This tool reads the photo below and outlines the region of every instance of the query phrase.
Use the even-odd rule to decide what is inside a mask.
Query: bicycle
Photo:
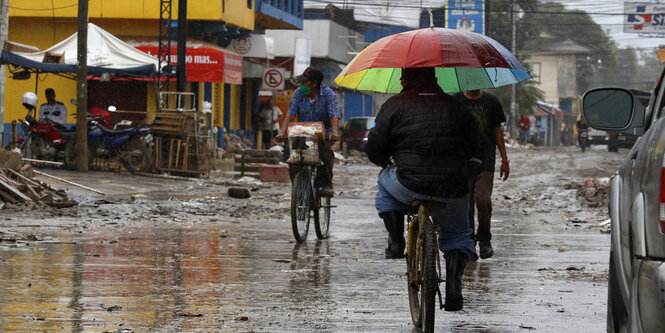
[[[407,242],[407,272],[409,303],[412,320],[415,326],[427,333],[434,331],[435,305],[435,295],[438,294],[440,309],[443,309],[443,304],[440,287],[440,283],[444,281],[441,277],[441,259],[438,246],[438,226],[433,223],[430,208],[443,204],[431,201],[413,201],[412,208],[417,207],[417,213],[409,212]]]
[[[331,205],[331,198],[320,194],[321,189],[314,186],[314,181],[316,178],[317,168],[321,163],[318,157],[318,149],[313,149],[307,146],[307,141],[305,137],[299,136],[295,136],[291,141],[291,149],[296,150],[295,156],[299,156],[299,158],[289,158],[289,168],[301,168],[293,178],[292,183],[291,208],[291,221],[293,234],[297,242],[305,242],[307,237],[311,218],[314,218],[315,231],[318,239],[327,239],[329,235],[331,208],[336,207]]]

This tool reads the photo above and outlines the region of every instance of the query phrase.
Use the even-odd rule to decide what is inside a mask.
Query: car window
[[[349,123],[347,129],[349,131],[366,131],[370,129],[374,124],[374,120],[372,119],[352,119]]]

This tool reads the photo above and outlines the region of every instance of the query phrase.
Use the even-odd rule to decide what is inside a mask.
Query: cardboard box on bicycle
[[[326,130],[323,122],[290,122],[287,129],[288,137],[290,138],[297,135],[302,136],[314,136],[320,141],[325,141],[325,132]]]
[[[296,122],[294,123],[290,123],[288,129],[288,136],[291,143],[290,146],[290,153],[287,163],[292,163],[319,164],[320,160],[318,152],[318,141],[324,141],[325,128],[322,122]],[[304,142],[295,142],[298,141],[297,137],[301,137],[304,138]],[[302,149],[295,148],[293,145],[302,145]]]

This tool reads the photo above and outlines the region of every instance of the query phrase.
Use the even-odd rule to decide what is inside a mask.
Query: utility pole
[[[512,84],[511,87],[510,117],[509,127],[510,135],[511,139],[517,139],[516,132],[517,101],[516,98],[517,88],[516,84]],[[516,24],[517,20],[515,0],[511,0],[511,12],[512,36],[511,51],[513,55],[517,56],[516,49]]]
[[[88,8],[88,0],[79,0],[78,5],[78,20],[77,43],[77,114],[76,112],[77,119],[76,136],[77,148],[76,165],[78,171],[88,171],[88,156],[87,133],[87,76],[88,72],[87,67]]]
[[[3,138],[4,138],[4,116],[5,84],[6,66],[2,65],[0,68],[0,145],[5,146]],[[5,42],[8,38],[8,18],[9,0],[2,0],[0,3],[0,47],[4,47]]]
[[[178,93],[179,92],[184,92],[186,85],[186,49],[187,27],[187,0],[179,0],[178,4],[177,47],[176,83]]]

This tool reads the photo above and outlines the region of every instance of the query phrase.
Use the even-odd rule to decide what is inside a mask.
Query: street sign
[[[641,2],[642,3],[632,2],[624,2],[624,32],[629,33],[656,33],[660,34],[665,33],[665,5],[657,3]]]
[[[447,28],[474,32],[482,34],[485,34],[484,21],[485,9],[484,7],[485,1],[481,0],[447,0],[446,17],[445,19]]]
[[[266,68],[263,73],[262,88],[260,89],[280,90],[284,89],[284,68]]]

